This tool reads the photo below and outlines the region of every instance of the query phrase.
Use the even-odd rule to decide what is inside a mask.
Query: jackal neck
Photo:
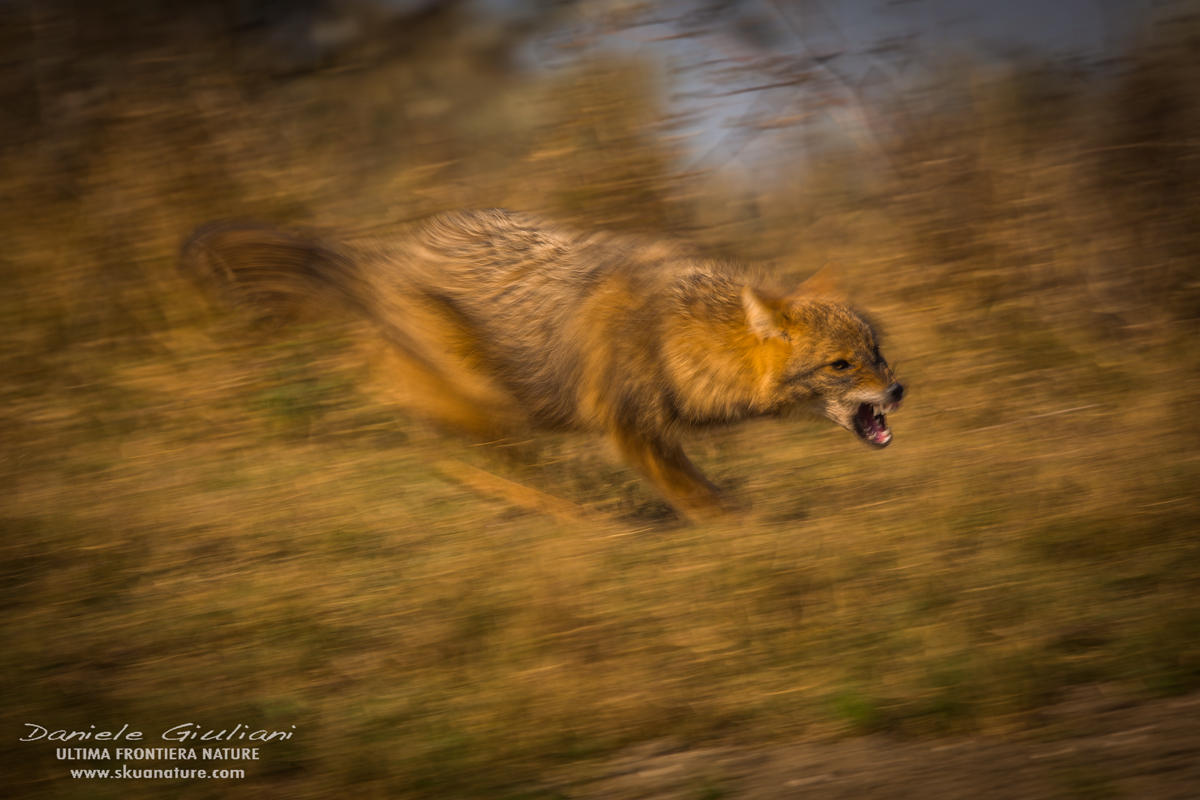
[[[691,275],[676,287],[675,307],[664,325],[664,354],[667,377],[672,385],[681,419],[695,424],[733,421],[772,410],[776,384],[786,362],[789,345],[777,339],[762,340],[751,330],[741,298],[742,283],[726,275]]]

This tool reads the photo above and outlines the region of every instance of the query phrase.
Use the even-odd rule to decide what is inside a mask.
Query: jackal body
[[[679,439],[689,429],[779,413],[795,407],[811,408],[879,447],[891,439],[883,414],[897,408],[903,391],[879,351],[874,331],[854,310],[805,286],[790,295],[772,295],[749,284],[739,268],[694,257],[680,246],[606,234],[585,234],[554,228],[522,214],[489,210],[445,214],[430,219],[403,234],[383,240],[354,242],[253,224],[218,223],[200,228],[184,246],[181,265],[200,279],[217,283],[239,301],[278,314],[307,305],[338,305],[367,322],[388,346],[403,400],[417,411],[489,438],[524,427],[586,430],[608,434],[623,454],[682,512],[695,516],[720,507],[719,493],[683,454]]]

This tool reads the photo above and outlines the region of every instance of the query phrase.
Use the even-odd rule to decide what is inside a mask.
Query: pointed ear
[[[793,301],[808,298],[819,298],[838,301],[844,300],[844,294],[841,290],[835,275],[839,270],[837,265],[833,262],[828,262],[816,272],[804,281],[788,296],[788,300]]]
[[[777,338],[787,341],[788,336],[782,325],[782,303],[778,300],[764,296],[749,285],[743,287],[741,297],[749,328],[760,341]]]

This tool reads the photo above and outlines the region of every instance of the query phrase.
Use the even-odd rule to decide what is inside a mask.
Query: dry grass
[[[539,777],[564,764],[653,738],[754,742],[879,729],[914,735],[1023,726],[1027,714],[1074,684],[1104,682],[1136,696],[1195,690],[1200,673],[1197,379],[1196,149],[1161,162],[1153,145],[1196,113],[1195,83],[1164,43],[1131,57],[1129,72],[1163,99],[1102,129],[1088,124],[1115,112],[1099,92],[1059,124],[1044,118],[1048,99],[977,87],[986,101],[948,114],[938,136],[893,142],[895,165],[848,198],[832,170],[786,197],[764,198],[762,216],[695,234],[716,251],[786,252],[776,269],[796,275],[836,257],[852,294],[885,323],[889,351],[912,390],[888,451],[868,451],[823,423],[763,422],[705,436],[692,447],[704,470],[750,502],[746,518],[683,528],[635,475],[577,436],[473,447],[399,415],[371,385],[346,328],[321,324],[263,336],[206,307],[173,272],[174,246],[194,224],[216,216],[247,215],[368,227],[447,207],[504,203],[594,224],[683,230],[725,207],[719,186],[672,173],[672,149],[659,141],[654,93],[622,104],[638,65],[591,65],[570,78],[505,80],[455,51],[318,72],[263,88],[201,48],[144,46],[121,63],[99,58],[104,99],[42,95],[36,140],[9,131],[2,174],[5,236],[0,440],[4,441],[0,595],[4,602],[3,697],[8,720],[65,728],[132,724],[150,731],[183,721],[298,728],[294,742],[271,747],[244,782],[171,786],[175,796],[538,797]],[[162,783],[72,784],[44,745],[9,748],[7,779],[25,796],[154,797]],[[562,514],[532,513],[495,486],[529,486],[530,504],[563,498]],[[458,479],[435,465],[461,462]]]

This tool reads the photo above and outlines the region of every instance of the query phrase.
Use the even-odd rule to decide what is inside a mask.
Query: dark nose
[[[900,402],[904,394],[904,387],[899,382],[895,382],[887,388],[887,394],[890,401],[896,403]]]

